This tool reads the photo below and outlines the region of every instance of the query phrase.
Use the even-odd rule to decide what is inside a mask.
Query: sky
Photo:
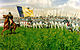
[[[72,12],[75,12],[76,14],[75,9],[79,9],[80,10],[80,0],[0,0],[0,7],[13,7],[17,5],[17,6],[30,6],[35,8],[54,8],[57,7],[57,8],[63,8],[63,11],[66,11],[67,12],[68,11],[68,12],[71,12],[72,15]],[[0,11],[2,11],[1,9]],[[3,15],[0,13],[1,15]],[[74,8],[76,8],[74,9]],[[71,9],[70,8],[71,8]],[[72,9],[73,8],[73,9]],[[79,11],[80,12],[80,11]],[[69,13],[70,14],[70,13]],[[80,14],[80,13],[79,13]],[[1,18],[1,17],[0,17]]]
[[[18,5],[25,6],[30,5],[34,7],[41,8],[46,8],[59,7],[70,6],[71,7],[78,8],[79,10],[80,6],[80,0],[0,0],[0,7],[9,6],[14,6]]]

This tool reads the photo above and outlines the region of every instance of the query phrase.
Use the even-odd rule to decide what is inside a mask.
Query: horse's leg
[[[16,29],[16,24],[14,23],[13,22],[14,26],[14,33]]]
[[[2,30],[1,35],[3,35],[3,32],[8,29],[6,28]]]
[[[10,29],[12,35],[12,29],[14,29],[14,26],[11,26]]]

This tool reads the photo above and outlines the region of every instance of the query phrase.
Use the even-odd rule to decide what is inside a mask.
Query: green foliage
[[[39,29],[33,28],[35,29],[31,28],[27,28],[21,27],[16,29],[16,34],[8,34],[11,32],[8,30],[4,32],[4,36],[2,36],[0,35],[0,49],[6,50],[4,49],[9,50],[79,50],[80,48],[80,36],[76,31],[72,32],[69,32],[69,31],[65,29],[64,30],[58,29],[56,29],[52,28],[54,29],[48,28],[49,29],[45,28],[41,29],[37,28]],[[1,34],[1,32],[3,28],[0,28],[0,32]],[[9,35],[6,35],[7,34]]]

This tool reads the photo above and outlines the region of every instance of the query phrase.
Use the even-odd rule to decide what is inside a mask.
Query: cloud
[[[56,0],[52,1],[52,3],[53,6],[63,5],[65,2],[66,4],[68,0]]]
[[[68,2],[68,0],[26,0],[26,3],[35,7],[41,8],[39,7],[46,8],[51,8],[61,6]]]
[[[26,3],[32,5],[36,7],[44,7],[42,8],[46,7],[44,8],[48,7],[51,7],[52,5],[52,4],[51,0],[26,0]]]
[[[25,3],[25,1],[23,0],[0,0],[0,7],[9,6],[20,5]]]
[[[45,8],[49,8],[58,7],[60,5],[64,5],[62,4],[67,3],[68,0],[26,0],[26,3],[34,6],[35,7],[39,7],[39,8],[41,7]]]
[[[80,15],[80,0],[68,0],[68,2],[63,4],[64,5],[58,5],[57,7],[61,9],[61,11],[65,12],[63,14],[63,15],[67,13],[67,16],[75,16],[75,14],[79,14],[76,16],[79,17]]]
[[[26,6],[30,5],[37,8],[39,8],[43,7],[41,8],[46,7],[44,8],[49,7],[51,7],[51,1],[49,0],[16,0],[18,1],[14,0],[14,3],[13,0],[11,1],[12,0],[8,0],[10,1],[6,0],[6,3],[4,0],[0,0],[0,7],[6,6],[10,6],[19,5]]]
[[[68,0],[68,2],[63,4],[64,5],[60,5],[57,7],[62,7],[67,6],[72,7],[78,9],[80,8],[80,0]]]
[[[5,6],[15,5],[19,5],[28,6],[29,5],[33,7],[40,8],[48,8],[59,7],[70,6],[76,8],[80,8],[80,0],[5,0],[7,1],[3,0],[0,0],[0,7]]]
[[[14,2],[6,3],[0,3],[0,7],[12,6],[21,5],[22,5],[26,2],[16,1],[18,2]]]
[[[11,4],[11,6],[16,5],[21,3],[14,2],[16,3],[6,3],[0,4],[0,7],[6,6],[10,6]]]

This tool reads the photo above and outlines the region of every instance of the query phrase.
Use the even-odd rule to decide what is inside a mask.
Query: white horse
[[[56,28],[56,27],[58,24],[56,21],[54,27],[55,25],[55,30]]]
[[[40,27],[38,28],[43,28],[43,25],[41,20],[38,25]]]
[[[25,23],[24,22],[20,22],[20,26],[24,26]]]
[[[75,29],[76,28],[74,23],[72,23],[73,32]]]
[[[36,23],[34,21],[33,23],[33,28],[37,27],[36,26]]]
[[[58,26],[59,29],[61,27],[61,23],[59,21],[57,26]]]
[[[36,28],[40,25],[38,24],[40,23],[36,22]]]
[[[61,29],[63,30],[65,24],[64,23],[63,21],[61,24]]]
[[[51,23],[51,28],[53,28],[54,24],[54,22],[53,21],[49,22]]]
[[[79,26],[77,22],[76,27],[76,31],[79,31]]]

